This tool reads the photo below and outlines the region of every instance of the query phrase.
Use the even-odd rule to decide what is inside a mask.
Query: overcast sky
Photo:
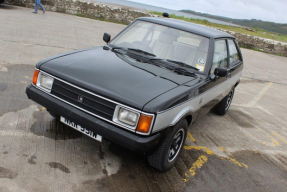
[[[232,18],[243,19],[258,19],[266,21],[270,21],[278,23],[287,23],[287,0],[128,0],[132,1],[151,5],[175,10],[188,9],[199,12],[228,17]]]

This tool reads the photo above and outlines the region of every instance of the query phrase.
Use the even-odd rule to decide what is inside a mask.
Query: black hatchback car
[[[29,98],[47,108],[51,115],[59,119],[63,123],[99,141],[105,139],[130,149],[147,155],[150,165],[161,171],[169,170],[175,163],[179,156],[184,144],[188,129],[197,119],[213,109],[218,115],[224,115],[230,106],[234,93],[234,89],[238,85],[243,67],[242,55],[235,38],[228,34],[217,30],[186,22],[167,18],[138,18],[110,41],[110,34],[104,33],[104,40],[108,42],[106,46],[80,50],[60,55],[43,60],[36,65],[32,84],[27,87],[26,92]]]

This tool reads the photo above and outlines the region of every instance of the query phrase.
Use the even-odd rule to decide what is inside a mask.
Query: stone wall
[[[238,44],[242,47],[249,49],[253,49],[263,51],[263,52],[275,54],[287,56],[287,43],[282,42],[268,39],[266,39],[259,37],[243,34],[230,31],[224,31],[232,35],[237,38]]]
[[[95,2],[91,2],[79,0],[42,0],[41,2],[47,11],[52,11],[59,12],[76,15],[108,21],[124,24],[129,24],[134,20],[139,17],[146,17],[153,16],[150,14],[125,8],[109,5],[102,4]],[[5,3],[7,4],[33,8],[35,7],[35,0],[6,0]]]
[[[48,11],[52,11],[59,12],[87,17],[97,19],[119,23],[124,24],[129,24],[134,20],[139,17],[148,17],[153,15],[146,13],[117,6],[101,4],[96,2],[91,2],[79,0],[42,0],[41,2]],[[282,55],[287,56],[287,43],[280,42],[262,38],[254,36],[247,35],[230,31],[224,31],[231,34],[236,37],[238,42],[240,46],[250,49],[254,49],[269,53]],[[8,4],[26,7],[34,8],[34,4],[35,0],[6,0],[6,4]]]

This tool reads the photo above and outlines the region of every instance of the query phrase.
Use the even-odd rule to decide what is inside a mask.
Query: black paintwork
[[[132,53],[126,54],[134,59],[125,57],[121,50],[116,51],[107,46],[74,51],[69,53],[60,55],[43,60],[36,65],[37,68],[67,82],[94,93],[122,104],[141,110],[145,112],[154,113],[170,109],[202,94],[228,79],[227,77],[215,77],[209,76],[210,69],[213,61],[214,41],[218,39],[227,39],[236,40],[233,36],[223,32],[191,23],[165,18],[139,18],[138,20],[160,24],[197,34],[209,38],[209,49],[205,67],[207,70],[203,73],[197,71],[195,76],[187,76],[178,74],[167,69],[161,68],[150,62],[139,53]],[[69,103],[77,102],[77,94],[81,94],[90,99],[88,104],[83,103],[82,108],[91,111],[96,110],[96,106],[92,109],[87,109],[88,105],[97,106],[91,95],[86,95],[78,90],[69,89],[70,92],[61,93],[54,88],[51,93],[66,100],[70,97]],[[211,102],[203,106],[202,110],[196,112],[196,114],[205,114],[211,108],[223,98],[215,98]],[[100,116],[106,116],[111,121],[112,109],[106,108],[100,103]],[[228,68],[228,72],[231,76],[242,70],[243,59],[242,62],[232,67]],[[241,59],[242,55],[236,41],[235,40]],[[190,112],[190,115],[195,114],[195,112]],[[233,88],[231,86],[227,91]]]
[[[97,94],[118,102],[144,111],[153,113],[164,110],[176,104],[179,100],[184,101],[183,98],[189,99],[206,91],[222,81],[225,78],[219,78],[215,83],[198,75],[198,77],[183,76],[162,68],[160,68],[154,65],[130,60],[121,55],[110,50],[106,50],[101,47],[96,47],[72,52],[49,58],[38,63],[36,67],[52,75]],[[206,67],[211,67],[211,64],[206,63]],[[157,97],[161,96],[159,102]],[[162,97],[167,97],[165,100]],[[168,92],[168,94],[161,94]]]
[[[41,70],[75,85],[118,102],[141,110],[146,103],[158,96],[184,83],[195,80],[195,77],[179,75],[171,71],[149,64],[126,59],[120,55],[110,50],[105,50],[101,47],[90,49],[65,56],[57,57],[39,66]]]
[[[82,49],[69,52],[61,54],[47,58],[42,60],[36,64],[36,68],[39,69],[40,69],[40,66],[50,61],[58,58],[65,57],[69,55],[70,55],[81,52],[86,51],[91,49],[92,48],[88,48],[86,49]]]

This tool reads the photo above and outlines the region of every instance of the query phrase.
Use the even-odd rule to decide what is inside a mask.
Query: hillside
[[[253,19],[249,20],[243,19],[234,19],[226,17],[219,16],[207,14],[205,13],[196,12],[191,10],[179,10],[182,12],[188,13],[196,15],[214,19],[218,20],[232,23],[237,24],[243,26],[254,28],[259,28],[267,31],[284,34],[287,35],[287,24],[282,24],[271,22],[264,21],[260,20]]]

